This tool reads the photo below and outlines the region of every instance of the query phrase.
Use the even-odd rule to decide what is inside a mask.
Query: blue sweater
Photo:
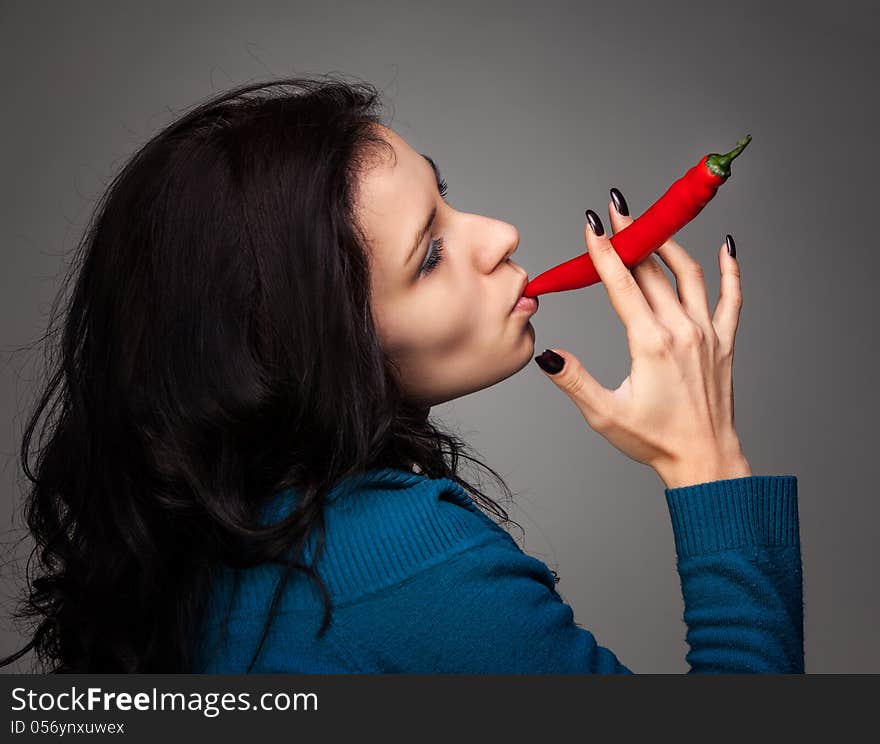
[[[574,619],[573,611],[557,591],[553,574],[543,562],[527,554],[454,482],[389,468],[358,475],[337,485],[325,504],[326,545],[317,567],[333,602],[331,626],[316,640],[324,609],[319,588],[300,571],[292,571],[253,673],[631,673],[630,669]],[[666,490],[684,604],[689,673],[800,673],[804,672],[802,582],[796,476],[747,476]],[[198,652],[195,673],[245,673],[260,638],[275,588],[284,568],[278,563],[235,571],[226,567],[216,578]],[[264,510],[264,522],[278,520],[292,506],[295,494],[289,489],[276,494]],[[307,544],[305,559],[311,564],[315,534]]]

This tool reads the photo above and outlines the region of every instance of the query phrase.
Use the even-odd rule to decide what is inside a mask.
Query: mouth
[[[528,310],[532,311],[536,310],[539,305],[538,298],[524,297],[524,291],[529,281],[527,274],[523,279],[518,291],[516,299],[510,310],[511,314],[520,310]]]

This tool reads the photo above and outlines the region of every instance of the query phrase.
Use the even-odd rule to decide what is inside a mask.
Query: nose
[[[507,235],[503,244],[505,246],[506,250],[505,260],[509,260],[512,255],[518,249],[520,237],[518,229],[513,225],[509,223],[506,223]]]

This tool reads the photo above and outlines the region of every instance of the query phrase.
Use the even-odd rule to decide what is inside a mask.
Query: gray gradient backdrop
[[[3,358],[0,398],[3,530],[22,526],[17,510],[24,481],[16,457],[40,356],[7,352],[40,334],[65,264],[102,189],[132,152],[179,111],[223,88],[269,76],[337,72],[367,80],[384,91],[394,129],[439,163],[455,207],[510,221],[522,238],[514,259],[533,275],[583,250],[584,209],[593,207],[607,223],[608,188],[620,187],[636,217],[706,152],[729,150],[747,132],[754,138],[717,196],[676,238],[704,266],[711,307],[718,299],[717,251],[728,231],[736,238],[745,294],[734,369],[737,429],[755,474],[797,474],[804,564],[806,670],[810,672],[880,672],[876,584],[878,519],[876,458],[878,405],[875,289],[880,267],[876,253],[878,12],[865,3],[602,2],[573,3],[253,2],[243,3],[38,2],[0,4],[0,61],[6,76],[2,123],[3,292],[0,296]],[[623,455],[590,429],[573,404],[531,362],[520,373],[489,389],[432,409],[504,476],[517,496],[511,515],[525,527],[524,549],[559,571],[561,590],[579,622],[638,673],[685,672],[687,647],[672,535],[662,482],[653,471]],[[630,371],[625,333],[600,284],[580,291],[547,295],[534,319],[537,353],[551,345],[572,350],[604,385],[614,388]],[[26,553],[24,544],[16,552],[18,574],[4,568],[2,598],[7,608]],[[4,612],[0,654],[17,649],[21,638]]]

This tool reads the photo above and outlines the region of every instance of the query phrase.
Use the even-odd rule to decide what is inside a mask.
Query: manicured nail
[[[564,368],[564,358],[551,350],[547,349],[541,355],[537,356],[534,360],[543,371],[551,375],[559,373]]]
[[[587,209],[585,212],[586,217],[594,234],[598,236],[604,235],[604,229],[601,221],[598,215],[592,209]]]
[[[619,214],[626,216],[630,215],[627,203],[621,192],[615,187],[610,188],[610,194],[615,207]]]
[[[736,248],[735,243],[733,237],[729,234],[726,235],[727,251],[731,257],[736,258]]]

